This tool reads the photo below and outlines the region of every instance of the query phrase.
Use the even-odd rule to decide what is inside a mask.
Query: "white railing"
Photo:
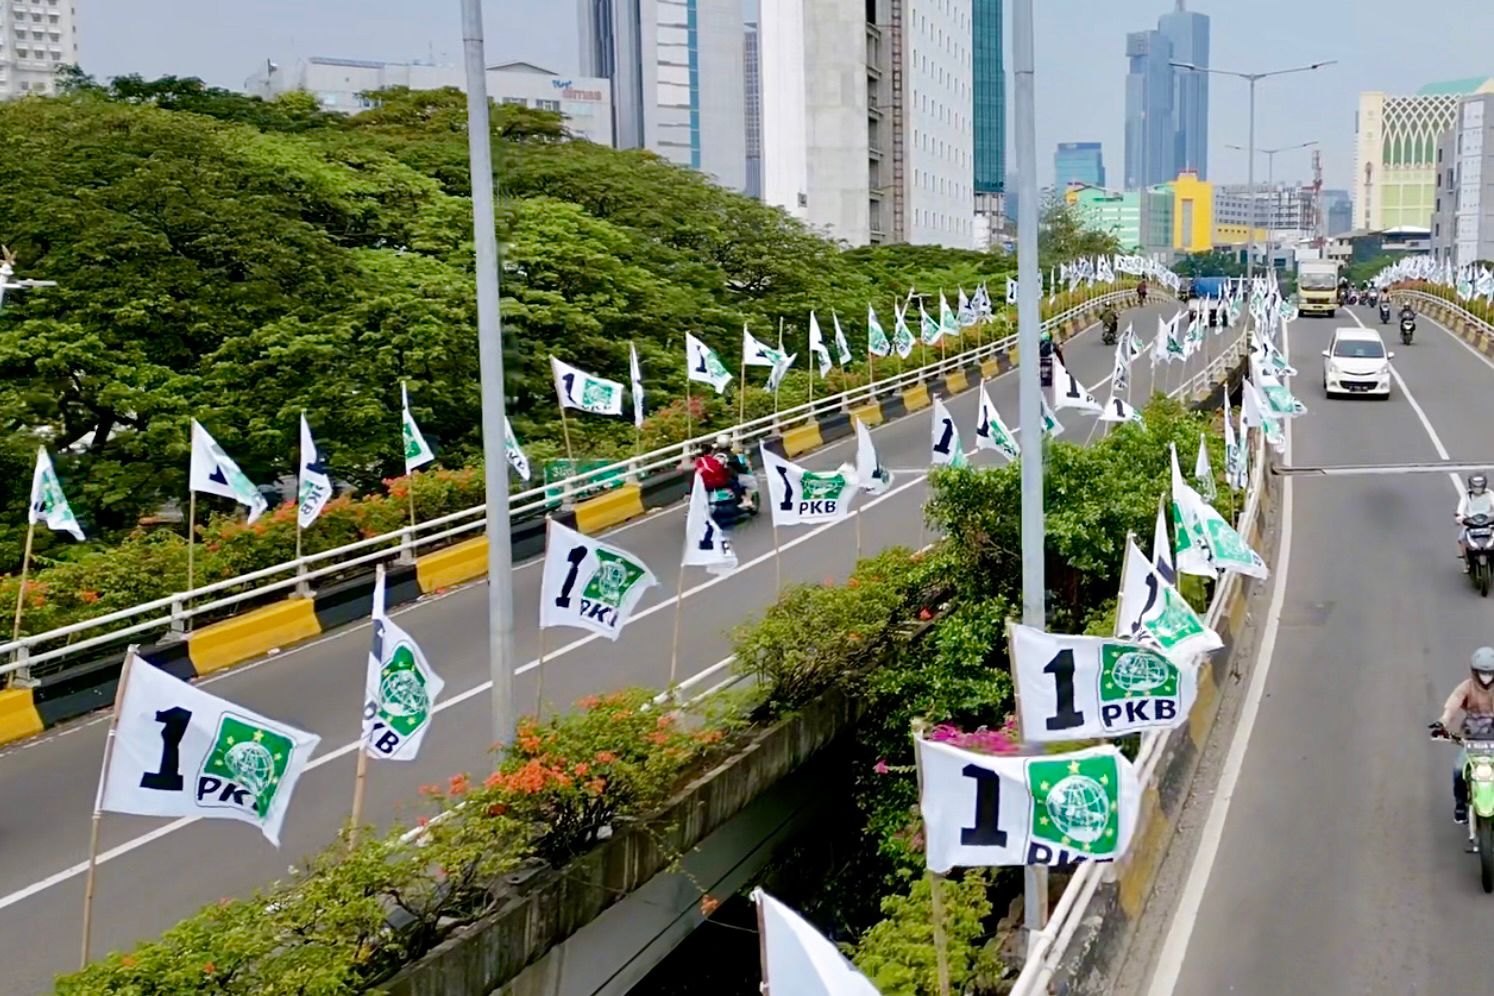
[[[1067,884],[1046,925],[1034,935],[1029,945],[1027,961],[1010,991],[1011,996],[1035,996],[1046,993],[1074,935],[1085,919],[1092,896],[1100,885],[1117,877],[1117,864],[1082,863]],[[1167,730],[1149,731],[1142,736],[1135,764],[1143,790],[1156,782],[1158,766],[1173,738],[1189,735],[1185,725]],[[1261,434],[1256,432],[1251,474],[1244,510],[1236,526],[1242,535],[1248,535],[1249,528],[1261,515],[1266,458],[1265,442]],[[1215,589],[1206,617],[1207,626],[1217,631],[1224,624],[1230,603],[1243,581],[1240,575],[1230,571]],[[1233,347],[1209,366],[1216,370],[1232,356],[1234,362],[1241,362],[1246,336],[1242,334]],[[1145,828],[1138,826],[1133,834],[1133,844]]]
[[[1432,303],[1454,311],[1458,312],[1461,319],[1477,327],[1484,335],[1494,337],[1494,325],[1478,317],[1467,310],[1460,301],[1416,290],[1398,290],[1394,292],[1399,296]]]
[[[309,593],[311,584],[380,561],[411,563],[420,551],[479,534],[484,526],[485,506],[479,505],[410,526],[148,602],[0,644],[1,677],[14,674],[14,680],[28,681],[42,664],[48,674],[62,669],[64,659],[119,645],[123,640],[149,633],[184,637],[193,618],[218,614],[237,605],[280,593]],[[1017,342],[1014,333],[876,381],[736,425],[724,431],[743,447],[779,432],[780,428],[867,404],[1005,352]],[[562,503],[621,477],[634,481],[682,466],[698,446],[710,443],[719,432],[714,431],[552,483],[523,490],[509,497],[513,519],[541,514],[553,505],[558,488]],[[1107,303],[1122,304],[1134,299],[1135,290],[1127,288],[1102,293],[1042,322],[1044,329],[1055,328]]]

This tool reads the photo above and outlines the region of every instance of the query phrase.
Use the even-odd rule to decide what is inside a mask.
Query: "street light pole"
[[[491,140],[481,4],[479,0],[462,0],[462,20],[467,99],[470,174],[474,232],[482,427],[486,500],[485,526],[488,543],[488,648],[491,689],[492,735],[495,743],[510,743],[515,726],[512,707],[514,636],[505,405],[499,275],[500,263],[495,218]]]
[[[1021,471],[1020,534],[1021,538],[1023,623],[1029,626],[1045,628],[1045,549],[1043,495],[1044,458],[1041,409],[1039,281],[1035,119],[1035,72],[1033,19],[1033,0],[1014,0],[1012,26],[1015,135],[1019,201],[1018,208],[1019,439]],[[1041,866],[1024,867],[1024,921],[1030,947],[1046,923],[1048,911],[1047,872]]]
[[[1193,63],[1170,61],[1171,67],[1198,72],[1204,72],[1231,76],[1246,80],[1249,84],[1249,159],[1247,184],[1250,203],[1248,240],[1247,279],[1253,277],[1254,265],[1256,211],[1256,193],[1254,183],[1254,164],[1255,88],[1259,81],[1270,77],[1312,71],[1335,64],[1337,60],[1326,60],[1303,66],[1261,73],[1246,73],[1199,66]]]
[[[1270,149],[1262,149],[1258,151],[1267,158],[1267,189],[1273,195],[1272,210],[1273,217],[1276,204],[1273,185],[1274,181],[1274,156],[1279,153],[1311,147],[1318,144],[1317,140],[1312,140],[1294,145]],[[1225,148],[1250,152],[1244,147],[1226,143]],[[1272,227],[1270,223],[1274,218],[1268,218],[1268,237]],[[1252,111],[1253,109],[1253,92],[1254,86],[1252,82]],[[1253,167],[1253,155],[1250,162]]]

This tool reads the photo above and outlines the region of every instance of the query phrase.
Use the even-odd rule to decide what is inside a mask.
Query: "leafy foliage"
[[[885,918],[870,930],[857,945],[853,960],[883,996],[930,996],[939,992],[935,949],[932,934],[932,883],[926,875],[915,880],[906,894],[891,894],[882,900],[881,908]],[[991,873],[973,869],[960,878],[942,883],[942,906],[949,953],[951,991],[964,992],[977,975],[994,975],[995,959],[977,943],[985,932],[984,923],[993,910],[988,894]]]

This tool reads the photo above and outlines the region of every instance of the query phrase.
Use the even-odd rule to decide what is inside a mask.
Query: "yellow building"
[[[1188,253],[1209,252],[1213,248],[1215,233],[1213,203],[1214,192],[1212,183],[1199,179],[1195,171],[1184,170],[1173,183],[1173,207],[1172,246],[1175,251]]]
[[[1214,226],[1213,238],[1216,245],[1242,246],[1249,242],[1249,225],[1239,224],[1219,223]],[[1257,228],[1255,242],[1262,243],[1267,241],[1267,230],[1262,228]]]

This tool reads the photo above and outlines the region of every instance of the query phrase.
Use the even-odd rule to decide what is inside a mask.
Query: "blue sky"
[[[1438,0],[1422,5],[1393,0],[1188,0],[1188,8],[1211,16],[1213,65],[1252,73],[1335,58],[1340,64],[1314,73],[1261,83],[1257,105],[1257,146],[1277,148],[1311,140],[1321,142],[1327,186],[1348,187],[1353,167],[1354,118],[1359,90],[1411,91],[1427,82],[1494,73],[1494,3],[1489,0]],[[305,55],[396,60],[417,58],[454,63],[460,58],[459,0],[83,0],[79,5],[81,58],[85,70],[101,77],[126,73],[194,75],[218,85],[237,88],[266,57],[284,63]],[[1174,0],[1036,0],[1039,180],[1051,181],[1053,146],[1061,141],[1101,141],[1110,177],[1122,174],[1124,33],[1150,27]],[[576,70],[575,24],[577,0],[484,0],[489,62],[523,59],[567,74]],[[1210,177],[1218,182],[1243,182],[1245,154],[1223,148],[1227,144],[1246,145],[1246,84],[1216,75],[1211,81]],[[1277,178],[1307,177],[1309,152],[1278,155]]]

